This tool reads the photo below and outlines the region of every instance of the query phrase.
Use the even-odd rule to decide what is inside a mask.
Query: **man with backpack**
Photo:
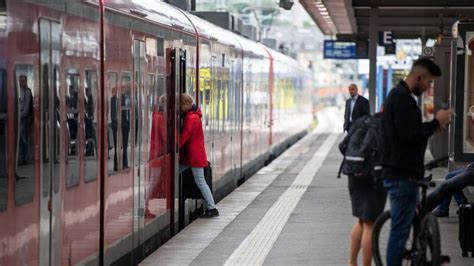
[[[383,138],[381,122],[382,118],[382,113],[378,113],[373,116],[367,115],[355,120],[353,126],[339,146],[340,151],[344,154],[344,159],[340,171],[344,172],[348,177],[348,184],[352,207],[352,215],[358,219],[352,229],[350,250],[349,265],[357,265],[357,259],[360,249],[362,249],[363,259],[363,265],[370,265],[372,260],[372,249],[371,245],[372,231],[373,224],[378,216],[383,212],[386,199],[386,193],[381,180],[381,155],[383,152]]]
[[[421,58],[414,62],[412,69],[405,80],[399,82],[390,92],[385,102],[384,114],[382,120],[384,135],[384,144],[383,167],[384,185],[387,190],[390,200],[392,217],[391,222],[391,228],[387,252],[387,265],[401,265],[403,258],[406,243],[415,214],[419,191],[417,184],[412,181],[424,178],[424,157],[428,138],[437,130],[444,129],[450,122],[452,110],[441,110],[437,112],[433,121],[423,123],[420,110],[417,103],[417,98],[431,86],[435,77],[441,76],[441,68],[428,58]]]

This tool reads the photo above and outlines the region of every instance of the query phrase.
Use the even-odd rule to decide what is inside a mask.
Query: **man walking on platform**
[[[354,121],[363,116],[370,114],[370,106],[368,100],[362,96],[358,94],[358,89],[356,84],[350,84],[348,88],[349,92],[351,98],[346,101],[344,120],[344,131],[348,132],[350,129],[353,122]]]
[[[404,81],[400,81],[390,92],[385,102],[382,121],[384,136],[383,175],[385,179],[384,184],[389,196],[392,216],[391,227],[387,252],[387,266],[393,265],[398,266],[402,264],[406,244],[409,234],[411,225],[415,215],[419,192],[417,184],[412,181],[423,179],[424,175],[424,157],[428,138],[437,130],[445,129],[450,122],[452,114],[452,110],[441,110],[437,112],[433,121],[423,123],[420,110],[417,103],[417,98],[431,86],[434,78],[441,76],[441,68],[428,58],[421,58],[414,63],[410,72]]]

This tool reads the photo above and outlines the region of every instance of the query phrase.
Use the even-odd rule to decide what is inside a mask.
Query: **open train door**
[[[171,204],[171,231],[173,235],[184,228],[185,220],[184,210],[185,206],[183,197],[182,196],[182,179],[180,178],[179,167],[179,134],[181,127],[180,94],[181,93],[185,92],[186,84],[186,51],[180,48],[175,48],[170,51],[170,57],[169,55],[171,67],[171,78],[170,82],[168,104],[169,122],[171,146],[171,172],[170,176],[171,180],[171,198],[173,202]]]

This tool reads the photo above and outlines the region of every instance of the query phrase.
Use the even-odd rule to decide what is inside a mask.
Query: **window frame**
[[[66,115],[64,122],[68,125],[67,129],[70,130],[69,128],[68,119],[67,115],[69,114],[68,104],[65,97],[69,94],[68,82],[67,81],[69,76],[77,76],[78,80],[77,97],[78,95],[77,103],[78,105],[76,109],[77,115],[76,142],[76,155],[69,155],[69,151],[66,149],[70,146],[64,146],[64,163],[71,158],[77,159],[78,165],[77,170],[77,176],[78,177],[74,176],[73,182],[68,183],[69,177],[70,172],[75,173],[74,168],[73,171],[69,171],[68,164],[66,164],[65,168],[65,181],[64,183],[67,190],[69,190],[80,185],[81,179],[82,163],[81,165],[82,156],[80,151],[82,150],[82,136],[81,132],[83,127],[83,112],[81,112],[81,108],[83,97],[81,88],[83,85],[83,78],[81,75],[81,71],[77,68],[67,68],[64,74],[64,95],[58,95],[64,97],[64,105],[65,110],[61,111]],[[68,138],[66,136],[67,132],[65,127],[63,133],[61,133],[67,142]]]

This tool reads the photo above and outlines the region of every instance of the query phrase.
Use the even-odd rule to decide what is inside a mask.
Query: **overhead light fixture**
[[[337,30],[334,23],[331,18],[329,14],[329,12],[327,8],[323,2],[323,0],[315,0],[314,4],[315,6],[318,10],[321,16],[334,34],[338,31]]]

